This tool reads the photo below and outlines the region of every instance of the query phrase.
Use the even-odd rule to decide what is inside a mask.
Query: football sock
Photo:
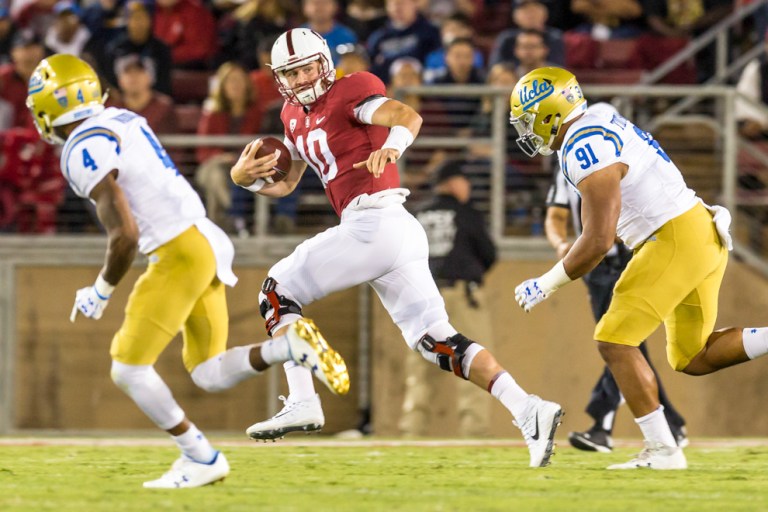
[[[744,349],[749,359],[754,359],[768,353],[768,328],[745,328],[742,332]]]
[[[261,357],[267,364],[272,365],[290,360],[290,349],[286,336],[282,335],[267,341],[261,345]]]
[[[301,401],[306,400],[312,397],[316,394],[313,381],[312,372],[308,369],[292,361],[286,361],[283,365],[285,371],[289,389],[289,399],[292,401]]]
[[[218,392],[232,387],[240,382],[261,373],[253,368],[250,362],[250,352],[256,345],[234,347],[197,365],[191,373],[193,381],[201,388],[211,392]]]
[[[603,418],[602,421],[597,424],[597,426],[610,434],[612,431],[616,413],[616,410],[608,412]]]
[[[519,424],[524,418],[527,407],[528,399],[529,395],[519,386],[511,375],[508,372],[504,371],[496,375],[489,385],[489,390],[493,396],[501,402],[511,413]]]
[[[216,454],[216,452],[211,445],[205,436],[194,424],[190,424],[190,428],[184,433],[178,436],[171,436],[184,455],[198,462],[204,463],[208,463],[212,462]]]
[[[677,446],[677,444],[664,414],[664,407],[660,405],[657,409],[650,413],[639,418],[635,418],[635,421],[639,426],[644,436],[645,440],[654,445],[659,443],[665,446]]]

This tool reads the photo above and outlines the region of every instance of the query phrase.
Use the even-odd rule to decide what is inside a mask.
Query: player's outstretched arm
[[[74,322],[78,313],[86,317],[98,320],[101,317],[115,287],[129,269],[135,257],[139,238],[138,228],[126,198],[116,180],[118,170],[112,170],[91,190],[90,197],[95,203],[97,216],[108,234],[108,246],[105,258],[105,264],[93,285],[82,288],[76,292],[76,298],[69,320]]]
[[[419,133],[422,123],[422,118],[414,109],[397,100],[389,99],[377,108],[371,115],[370,124],[390,128],[390,133],[382,148],[371,153],[366,161],[358,162],[353,165],[354,169],[365,167],[376,177],[381,176],[386,165],[396,161]]]
[[[90,196],[95,202],[97,216],[108,234],[108,245],[104,267],[101,273],[102,277],[113,286],[117,284],[128,271],[136,255],[139,237],[138,227],[132,214],[127,200],[116,180],[117,170],[114,170],[92,189]]]
[[[263,143],[260,138],[247,144],[238,160],[231,169],[230,174],[231,178],[235,184],[266,196],[275,197],[281,197],[289,195],[296,187],[306,167],[306,162],[293,160],[288,176],[284,180],[271,184],[263,183],[264,178],[271,176],[276,172],[273,168],[277,165],[279,150],[273,154],[258,158],[254,157]],[[258,180],[263,180],[256,186]]]
[[[579,183],[578,188],[582,198],[581,212],[583,228],[582,233],[564,259],[563,263],[567,273],[573,279],[580,277],[592,270],[603,258],[616,241],[616,228],[621,208],[621,195],[620,182],[627,170],[626,164],[617,162],[588,176]]]

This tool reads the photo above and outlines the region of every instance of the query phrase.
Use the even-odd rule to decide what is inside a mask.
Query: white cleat
[[[324,426],[324,416],[319,397],[317,393],[309,399],[298,401],[293,401],[283,396],[278,397],[285,403],[283,409],[270,419],[254,424],[245,431],[249,437],[256,440],[273,440],[281,438],[290,432],[309,432],[318,431]]]
[[[608,466],[608,470],[621,470],[645,468],[659,470],[676,470],[687,469],[687,461],[682,449],[677,446],[666,446],[658,443],[653,445],[645,440],[645,448],[633,459],[625,463]]]
[[[530,467],[546,467],[554,451],[554,437],[557,428],[560,424],[563,413],[561,406],[557,403],[546,401],[535,395],[529,395],[529,403],[522,423],[513,422],[522,432],[530,453]]]
[[[333,349],[323,337],[312,320],[301,318],[292,324],[287,332],[287,338],[290,350],[291,359],[302,366],[310,369],[316,378],[324,384],[336,395],[344,395],[349,391],[350,380],[346,365],[341,355]]]
[[[217,451],[213,460],[209,463],[201,463],[183,455],[173,463],[171,469],[158,479],[142,483],[144,488],[166,489],[189,488],[204,486],[223,480],[229,474],[230,468],[224,455]]]

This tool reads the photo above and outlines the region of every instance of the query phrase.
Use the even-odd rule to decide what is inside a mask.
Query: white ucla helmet
[[[288,103],[295,105],[308,105],[315,102],[319,97],[327,92],[334,83],[336,74],[329,47],[325,39],[316,32],[306,28],[291,29],[281,35],[274,44],[271,51],[271,62],[270,66],[281,93]],[[284,74],[285,72],[305,65],[314,61],[320,61],[320,76],[314,83],[299,84],[295,87],[291,88]]]

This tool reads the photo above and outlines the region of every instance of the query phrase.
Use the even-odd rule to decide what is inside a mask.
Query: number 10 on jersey
[[[327,139],[327,133],[322,128],[316,128],[308,133],[305,146],[304,136],[300,135],[296,138],[296,147],[303,160],[314,169],[324,186],[335,177],[338,171],[336,160],[329,147]]]

